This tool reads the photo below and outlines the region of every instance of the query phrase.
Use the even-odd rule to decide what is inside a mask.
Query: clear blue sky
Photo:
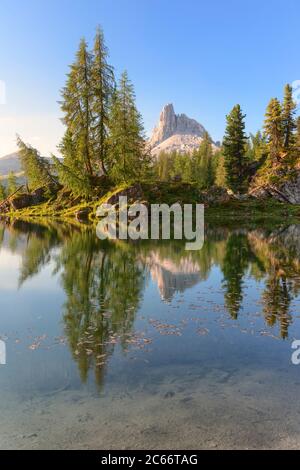
[[[45,154],[55,149],[63,130],[59,121],[60,111],[57,103],[60,89],[64,83],[66,73],[82,36],[91,43],[97,24],[102,25],[110,52],[110,59],[118,75],[125,67],[135,86],[138,106],[143,116],[147,132],[151,131],[164,104],[174,102],[175,111],[196,118],[205,126],[215,140],[220,140],[223,134],[226,114],[236,103],[240,103],[247,116],[247,131],[252,132],[261,127],[266,104],[272,96],[282,97],[282,89],[285,83],[300,79],[300,4],[298,0],[102,0],[1,0],[0,56],[1,60],[0,77],[6,84],[6,104],[0,105],[0,156],[15,149],[14,136],[17,131]]]

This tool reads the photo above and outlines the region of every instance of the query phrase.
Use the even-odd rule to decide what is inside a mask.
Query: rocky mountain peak
[[[204,127],[194,119],[189,118],[184,114],[175,114],[174,107],[171,103],[164,106],[160,114],[158,125],[154,129],[149,144],[153,155],[157,155],[162,151],[170,152],[175,150],[181,153],[190,152],[199,146],[206,131]]]

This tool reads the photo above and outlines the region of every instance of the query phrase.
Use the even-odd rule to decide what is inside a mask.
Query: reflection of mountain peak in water
[[[156,252],[152,251],[146,258],[145,261],[149,268],[153,282],[156,282],[161,296],[163,300],[170,301],[172,298],[175,292],[182,292],[186,289],[195,285],[200,281],[200,268],[197,262],[192,260],[191,256],[189,256],[182,258],[176,262],[168,258],[163,258]]]

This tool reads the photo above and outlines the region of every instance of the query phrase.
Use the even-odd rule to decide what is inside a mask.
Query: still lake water
[[[276,227],[271,230],[217,227],[206,227],[204,248],[197,252],[186,252],[182,242],[111,243],[98,241],[92,229],[74,227],[56,222],[31,224],[17,220],[11,225],[0,225],[0,336],[6,347],[6,365],[0,365],[0,449],[40,448],[47,449],[78,448],[149,448],[189,449],[212,448],[300,448],[300,367],[291,363],[291,342],[300,337],[300,225]]]

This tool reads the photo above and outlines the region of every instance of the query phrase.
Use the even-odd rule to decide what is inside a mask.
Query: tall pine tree
[[[289,152],[294,149],[295,139],[295,135],[294,133],[296,128],[295,115],[296,108],[296,104],[293,99],[293,90],[291,85],[287,84],[284,90],[284,97],[282,109],[283,129],[283,141],[284,149]]]
[[[223,142],[223,147],[224,163],[226,174],[226,183],[229,188],[235,192],[240,193],[246,191],[247,173],[247,166],[248,160],[246,154],[246,146],[247,138],[245,134],[245,125],[244,120],[245,116],[242,112],[239,103],[232,110],[229,115],[226,115],[227,125]]]
[[[141,116],[136,107],[135,102],[135,95],[133,86],[128,77],[127,72],[123,72],[119,82],[113,101],[110,117],[110,160],[111,168],[110,175],[115,182],[131,182],[139,179],[143,177],[149,166],[149,158],[145,149],[145,145],[144,130]]]
[[[267,138],[270,162],[275,163],[280,161],[283,147],[284,139],[284,133],[282,113],[282,108],[280,103],[277,98],[272,98],[268,105],[265,117],[265,121],[264,125],[265,133]]]

